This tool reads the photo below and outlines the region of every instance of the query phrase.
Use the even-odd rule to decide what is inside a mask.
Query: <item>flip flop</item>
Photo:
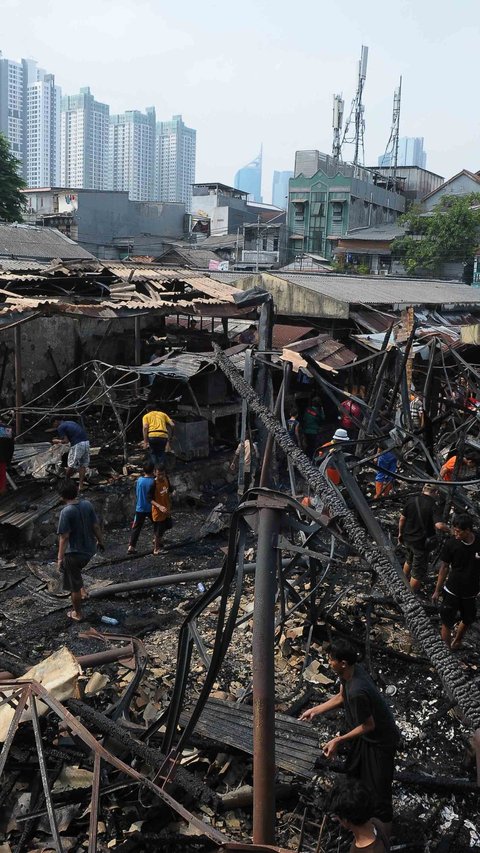
[[[80,617],[76,616],[75,612],[76,611],[72,610],[67,612],[67,617],[70,619],[75,622],[79,623],[84,621],[83,617]]]

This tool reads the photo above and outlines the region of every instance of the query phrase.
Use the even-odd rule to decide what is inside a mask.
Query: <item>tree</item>
[[[394,239],[392,246],[392,257],[402,261],[407,273],[414,275],[419,270],[426,270],[435,275],[440,275],[443,263],[456,261],[465,264],[471,264],[476,249],[480,243],[480,207],[475,209],[480,203],[480,193],[472,193],[463,197],[449,195],[442,198],[432,213],[425,214],[420,208],[414,206],[400,221],[407,227],[407,234],[403,237]]]
[[[15,156],[11,152],[9,142],[5,136],[0,133],[0,220],[8,222],[22,221],[26,200],[21,190],[26,187],[26,184],[18,172],[19,162]]]

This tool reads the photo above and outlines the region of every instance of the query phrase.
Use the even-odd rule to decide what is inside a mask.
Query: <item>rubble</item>
[[[335,678],[328,666],[327,645],[334,632],[351,638],[393,710],[403,736],[395,772],[393,849],[463,851],[479,846],[476,750],[480,725],[479,627],[474,624],[463,653],[449,654],[439,638],[437,611],[425,597],[415,599],[404,583],[393,539],[404,496],[438,474],[441,461],[458,442],[480,448],[479,408],[445,404],[454,385],[465,379],[474,398],[480,389],[480,373],[454,346],[403,321],[403,342],[389,315],[374,318],[388,324],[365,358],[354,335],[341,343],[324,334],[270,356],[241,347],[213,353],[166,352],[154,366],[100,362],[94,358],[21,410],[29,444],[18,444],[11,472],[15,489],[0,499],[4,559],[0,563],[0,734],[1,740],[0,851],[67,850],[296,850],[301,853],[349,849],[348,838],[326,814],[329,788],[343,770],[342,758],[330,764],[321,757],[321,745],[336,733],[339,721],[328,716],[311,724],[298,722],[300,711],[335,690]],[[55,558],[57,495],[62,449],[52,452],[41,435],[50,410],[63,411],[83,417],[96,450],[87,493],[102,517],[109,549],[87,566],[86,626],[66,625],[67,598],[59,588]],[[150,373],[165,400],[208,422],[206,458],[179,453],[170,474],[175,487],[174,528],[165,538],[163,553],[154,559],[146,541],[136,556],[125,555],[135,479],[143,461],[137,424],[149,389],[137,396],[139,378]],[[362,407],[351,456],[335,453],[342,484],[337,490],[289,439],[282,425],[293,388],[300,396],[306,372],[319,386],[333,423],[346,393]],[[272,439],[264,447],[265,477],[238,502],[229,465],[239,424],[246,435],[248,413],[256,416]],[[392,432],[400,463],[394,493],[374,504],[371,493],[378,439]],[[423,388],[430,427],[422,433],[394,422],[397,409],[409,412],[407,379],[413,369]],[[449,505],[469,508],[478,520],[479,477],[442,485]],[[278,398],[276,418],[237,370],[257,370],[260,363]],[[268,845],[258,838],[259,818],[272,817],[265,799],[258,794],[258,766],[269,762],[266,784],[272,799],[275,836]],[[120,275],[120,269],[95,273],[95,280],[119,278],[118,299],[145,287],[151,300],[155,281]],[[259,660],[266,678],[270,716],[261,716],[258,699]],[[209,284],[191,281],[178,288],[176,303],[191,289],[196,310],[208,310],[194,291]],[[357,391],[342,388],[345,371],[356,371]],[[270,584],[263,592],[257,581],[268,564]],[[265,612],[271,620],[266,634],[258,635]],[[294,353],[294,375],[282,365]],[[164,270],[169,288],[178,280]],[[313,499],[309,507],[299,501],[307,493]],[[285,456],[291,462],[285,487]],[[265,754],[257,752],[260,731]],[[367,399],[356,393],[364,383]]]

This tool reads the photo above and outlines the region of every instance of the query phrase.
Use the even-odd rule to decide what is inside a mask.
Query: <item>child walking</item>
[[[132,530],[127,553],[132,554],[136,552],[136,545],[141,531],[146,519],[152,520],[152,507],[150,493],[154,484],[154,463],[148,462],[143,465],[143,475],[139,477],[136,483],[136,501],[135,514],[132,526]]]
[[[171,510],[171,501],[170,496],[172,489],[164,465],[160,464],[155,468],[155,479],[151,488],[150,493],[154,531],[154,549],[153,554],[157,555],[161,553],[161,543],[164,533],[172,527]]]

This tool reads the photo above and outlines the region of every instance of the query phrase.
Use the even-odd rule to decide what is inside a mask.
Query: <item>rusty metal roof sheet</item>
[[[293,343],[283,348],[281,359],[285,361],[290,361],[295,372],[302,368],[308,370],[307,364],[301,355],[306,352],[323,368],[330,371],[335,371],[357,360],[358,356],[342,343],[325,334],[321,334],[315,337]]]

